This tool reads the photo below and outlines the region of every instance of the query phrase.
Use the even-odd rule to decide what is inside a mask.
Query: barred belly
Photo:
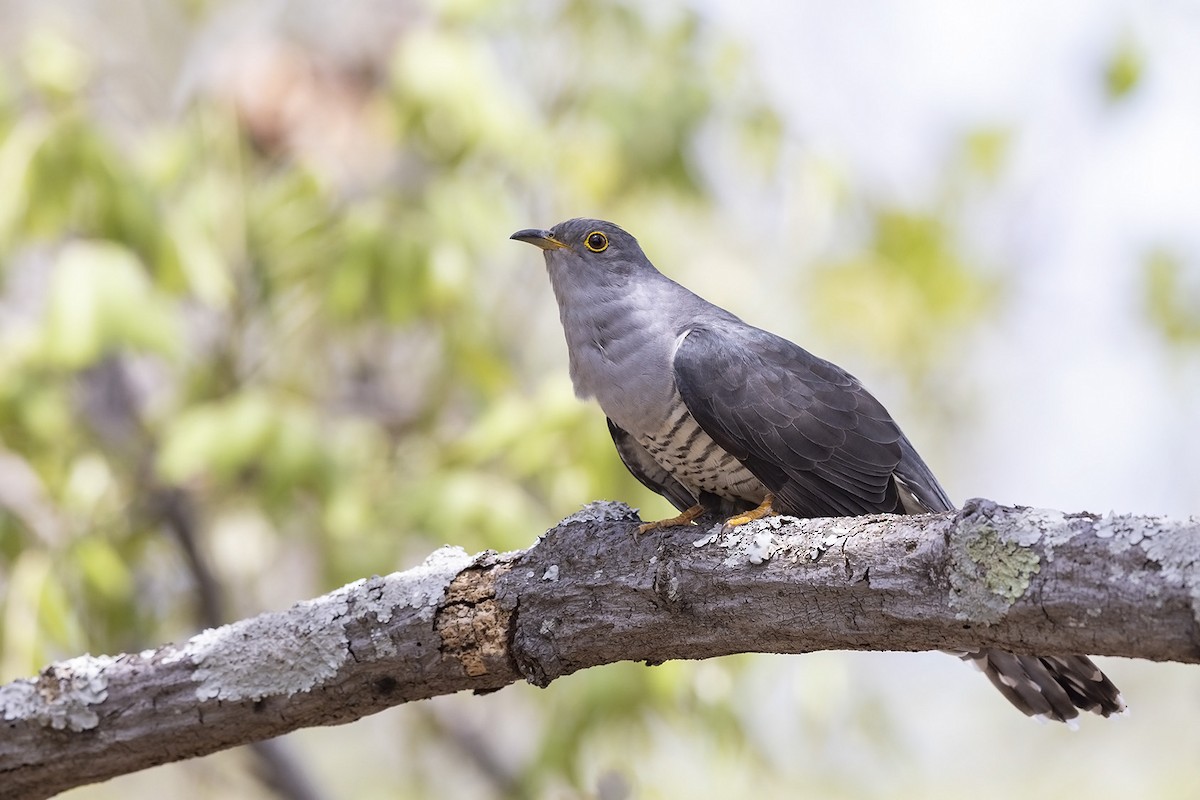
[[[747,501],[756,505],[766,497],[766,488],[743,464],[722,448],[702,429],[677,395],[670,412],[657,434],[636,435],[637,442],[665,469],[680,483],[698,497],[702,491],[725,499]]]

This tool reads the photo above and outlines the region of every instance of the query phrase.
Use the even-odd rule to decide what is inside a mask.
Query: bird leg
[[[638,527],[637,532],[639,536],[654,530],[681,526],[689,524],[704,513],[705,509],[703,505],[696,504],[674,517],[643,524]]]
[[[777,514],[778,512],[773,509],[772,505],[775,499],[774,495],[768,492],[762,502],[755,508],[730,518],[725,523],[724,527],[727,529],[743,525],[763,517]]]

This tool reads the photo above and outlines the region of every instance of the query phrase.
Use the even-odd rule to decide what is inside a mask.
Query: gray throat
[[[613,281],[610,286],[583,285],[556,268],[548,269],[558,304],[570,358],[570,372],[576,393],[581,398],[595,397],[605,414],[619,426],[635,436],[660,430],[663,414],[674,405],[677,394],[673,374],[672,359],[679,335],[686,330],[686,323],[707,303],[659,273],[639,275],[636,280]]]

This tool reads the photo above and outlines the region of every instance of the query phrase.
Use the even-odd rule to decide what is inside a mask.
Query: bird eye
[[[598,231],[594,231],[587,236],[584,243],[587,248],[593,252],[602,252],[607,248],[609,243],[605,234]]]

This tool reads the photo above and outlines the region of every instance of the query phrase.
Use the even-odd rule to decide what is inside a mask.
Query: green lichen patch
[[[969,558],[984,570],[983,578],[985,586],[995,594],[1012,602],[1021,597],[1029,586],[1030,578],[1040,570],[1040,558],[1031,548],[1013,542],[1001,540],[994,530],[984,529],[966,545]]]
[[[983,624],[994,624],[1005,615],[1011,605],[1025,594],[1033,577],[1041,570],[1040,554],[1027,544],[1002,537],[991,523],[989,508],[979,507],[966,510],[950,540],[950,604],[957,612],[957,618]]]

